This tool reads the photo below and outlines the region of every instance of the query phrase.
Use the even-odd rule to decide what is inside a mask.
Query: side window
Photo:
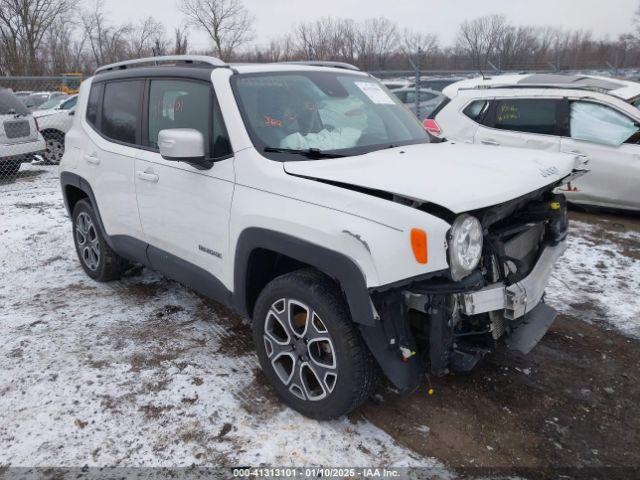
[[[148,139],[148,146],[157,149],[158,134],[162,129],[179,128],[191,128],[200,131],[205,139],[206,156],[217,158],[231,155],[232,151],[228,136],[217,102],[212,105],[212,90],[210,85],[203,83],[184,80],[152,80],[149,95]]]
[[[625,115],[609,107],[600,104],[589,102],[571,102],[570,120],[571,138],[585,141],[614,146],[619,146],[628,141],[638,133],[639,129],[637,125],[629,118]]]
[[[464,115],[465,115],[472,120],[477,122],[482,123],[488,109],[489,104],[489,100],[477,100],[468,105],[463,111]]]
[[[92,86],[91,90],[89,95],[87,108],[86,113],[86,118],[87,122],[97,128],[98,110],[100,97],[103,89],[103,84],[100,83]]]
[[[561,101],[552,99],[510,99],[496,101],[496,105],[495,118],[493,127],[498,129],[528,133],[553,135],[557,134],[557,116]]]
[[[160,130],[175,128],[189,128],[198,130],[203,134],[205,141],[206,154],[210,157],[211,149],[210,133],[211,104],[211,87],[204,83],[181,80],[152,80],[149,95],[148,145],[153,148],[158,149],[158,135]]]
[[[114,140],[130,144],[137,144],[139,136],[140,114],[140,106],[144,82],[139,80],[130,81],[118,81],[107,83],[105,87],[102,111],[101,132],[107,137]]]
[[[76,106],[78,96],[76,96],[62,103],[60,107],[61,110],[68,110]]]

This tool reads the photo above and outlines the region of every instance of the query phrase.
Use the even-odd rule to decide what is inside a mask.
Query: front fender
[[[345,294],[352,319],[356,322],[364,325],[373,326],[375,322],[373,309],[367,288],[365,277],[359,267],[348,257],[340,253],[312,243],[282,233],[261,228],[246,228],[240,235],[237,244],[234,265],[234,286],[233,303],[236,310],[245,315],[249,314],[246,295],[246,285],[249,259],[254,249],[264,249],[279,253],[316,268],[320,271],[336,280]]]

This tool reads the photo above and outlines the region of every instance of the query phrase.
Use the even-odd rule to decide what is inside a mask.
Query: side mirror
[[[210,169],[214,162],[205,158],[204,136],[198,130],[186,128],[176,128],[161,130],[158,135],[158,142],[160,153],[163,159],[171,161],[177,161],[189,163],[199,169]]]

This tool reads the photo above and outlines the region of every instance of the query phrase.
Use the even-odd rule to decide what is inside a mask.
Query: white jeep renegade
[[[410,391],[420,385],[428,368],[434,375],[470,370],[498,340],[526,353],[541,339],[556,315],[543,301],[543,293],[553,265],[565,248],[567,223],[565,199],[553,190],[581,173],[574,156],[451,144],[431,144],[419,121],[373,77],[344,64],[298,64],[228,65],[212,57],[179,56],[137,60],[103,67],[83,83],[60,169],[65,202],[73,222],[73,236],[82,268],[98,282],[117,279],[129,261],[146,265],[253,319],[255,348],[266,377],[286,403],[306,415],[321,419],[337,417],[354,409],[373,392],[378,367],[400,391]]]

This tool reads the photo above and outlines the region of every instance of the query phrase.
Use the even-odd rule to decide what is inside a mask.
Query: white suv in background
[[[331,418],[347,413],[365,401],[375,387],[376,363],[400,391],[410,391],[422,383],[427,366],[434,375],[470,370],[498,338],[509,346],[526,353],[540,340],[557,314],[541,300],[553,265],[566,247],[567,218],[564,198],[553,191],[581,173],[576,156],[447,144],[432,144],[419,121],[373,77],[349,66],[288,64],[230,65],[210,57],[175,56],[136,60],[103,67],[82,84],[60,169],[64,199],[73,224],[73,236],[82,269],[98,282],[118,279],[130,261],[146,265],[253,319],[254,343],[267,379],[288,405],[314,418]]]
[[[510,75],[461,81],[444,89],[447,99],[424,125],[432,135],[454,141],[488,145],[526,148],[554,152],[564,152],[582,157],[587,161],[590,173],[566,188],[567,199],[573,203],[640,211],[640,83],[599,77],[546,74]],[[521,156],[514,156],[513,161],[518,162]]]
[[[45,160],[51,164],[58,164],[64,154],[65,142],[65,134],[71,127],[77,101],[77,94],[59,101],[55,100],[51,102],[57,102],[53,108],[44,108],[34,111],[33,115],[37,120],[40,131],[46,142],[46,150],[43,155]]]
[[[19,170],[21,163],[27,163],[39,157],[45,151],[45,143],[43,137],[39,134],[37,122],[27,108],[10,90],[0,88],[0,181],[7,179],[13,179]]]

